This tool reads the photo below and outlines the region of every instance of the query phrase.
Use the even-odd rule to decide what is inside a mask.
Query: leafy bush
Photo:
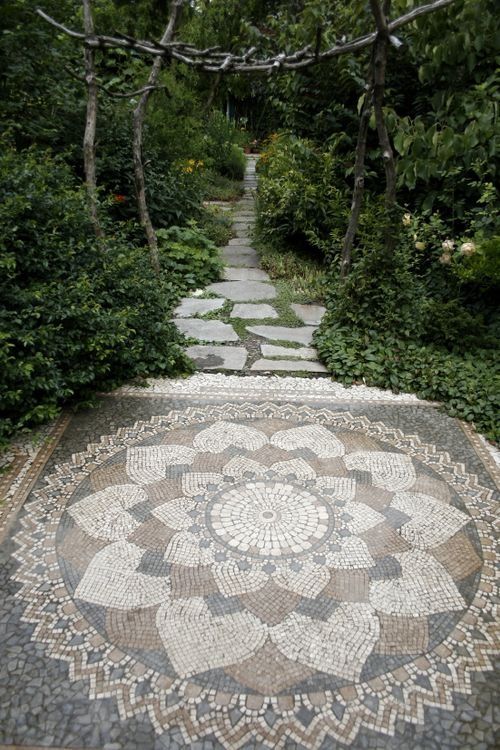
[[[228,216],[226,211],[215,205],[205,209],[199,222],[201,230],[206,237],[212,242],[219,247],[225,247],[233,235],[231,214]]]
[[[494,318],[485,305],[479,306],[475,297],[468,301],[450,262],[441,260],[450,240],[438,240],[433,247],[421,226],[416,241],[411,227],[402,228],[412,220],[408,215],[403,218],[399,241],[392,256],[388,254],[381,233],[372,232],[372,248],[358,249],[351,273],[343,283],[336,279],[331,283],[327,303],[329,310],[316,337],[319,354],[333,376],[345,383],[364,382],[370,385],[417,393],[422,398],[442,401],[449,414],[475,423],[490,439],[499,440],[498,408],[500,404],[500,362]],[[441,227],[436,216],[431,223],[435,230]],[[458,251],[461,260],[470,260]]]
[[[241,137],[240,133],[232,122],[228,120],[224,114],[218,111],[214,111],[210,115],[206,124],[205,144],[207,157],[207,166],[222,175],[239,180],[243,179],[246,162],[243,150],[238,143]]]
[[[193,223],[189,226],[183,228],[175,226],[165,229],[158,230],[160,261],[163,275],[184,291],[205,286],[219,277],[222,265],[217,246],[212,242]]]
[[[337,325],[328,316],[323,322],[316,338],[316,344],[321,358],[328,368],[332,376],[345,384],[360,383],[400,391],[416,393],[421,398],[441,401],[448,415],[476,423],[476,427],[492,440],[500,442],[500,426],[498,420],[500,405],[500,361],[497,350],[472,349],[465,353],[457,353],[432,345],[423,345],[416,341],[398,337],[396,333],[361,331]]]
[[[145,251],[132,248],[118,236],[107,242],[97,243],[88,222],[84,191],[76,186],[68,168],[62,161],[35,150],[20,153],[7,148],[0,159],[0,297],[0,366],[1,438],[22,426],[38,423],[55,415],[61,404],[70,400],[85,400],[97,389],[107,389],[135,376],[151,373],[172,374],[189,367],[180,347],[180,337],[168,319],[178,298],[178,291],[172,280],[159,283],[152,272]]]
[[[333,145],[326,151],[316,148],[312,142],[293,136],[274,134],[271,138],[257,165],[260,177],[258,192],[259,225],[265,238],[281,241],[289,240],[301,244],[306,244],[324,253],[329,252],[332,246],[339,245],[349,205],[345,187],[343,163],[337,152],[337,146]]]

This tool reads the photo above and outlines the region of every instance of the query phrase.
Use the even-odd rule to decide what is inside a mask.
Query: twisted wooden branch
[[[277,70],[299,70],[324,62],[338,56],[351,52],[356,52],[372,45],[377,37],[377,30],[348,41],[343,41],[322,52],[313,49],[309,45],[289,55],[282,53],[269,57],[260,59],[255,57],[256,48],[251,49],[241,55],[220,51],[218,46],[201,50],[181,41],[172,41],[158,43],[135,39],[124,35],[114,36],[79,33],[58,22],[42,10],[37,8],[37,13],[41,18],[69,36],[84,42],[88,48],[123,48],[133,50],[139,53],[161,58],[173,59],[195,68],[211,73],[246,73],[271,72]],[[422,16],[450,5],[456,0],[434,0],[428,3],[413,9],[387,24],[387,30],[389,34]]]

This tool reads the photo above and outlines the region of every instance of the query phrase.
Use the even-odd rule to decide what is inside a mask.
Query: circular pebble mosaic
[[[327,736],[352,744],[361,725],[390,735],[398,718],[422,723],[426,703],[451,708],[453,691],[468,692],[470,669],[489,668],[488,654],[495,642],[491,595],[493,584],[491,532],[481,515],[491,512],[491,491],[478,486],[474,477],[416,438],[348,414],[291,405],[242,406],[230,405],[188,409],[122,430],[60,467],[27,510],[18,541],[20,596],[26,603],[25,619],[36,624],[33,638],[49,645],[52,656],[68,661],[72,679],[87,678],[91,697],[115,696],[123,718],[147,711],[158,733],[178,724],[187,742],[214,734],[225,748],[239,748],[251,738],[281,748],[289,737],[313,749]]]

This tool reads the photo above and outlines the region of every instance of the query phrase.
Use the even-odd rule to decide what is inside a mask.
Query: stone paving
[[[323,310],[297,305],[298,327],[249,325],[261,349],[257,358],[230,324],[201,317],[227,308],[229,296],[213,298],[195,297],[183,300],[174,314],[182,331],[210,340],[187,348],[200,369],[231,370],[239,374],[203,373],[177,380],[151,379],[146,388],[131,384],[103,397],[95,408],[64,416],[43,430],[36,445],[13,445],[11,473],[0,475],[0,737],[4,750],[181,750],[364,750],[491,750],[499,746],[500,707],[498,593],[498,455],[467,425],[443,415],[433,403],[364,386],[346,388],[324,377],[310,340]],[[259,268],[230,268],[221,283],[274,287]],[[273,297],[236,300],[231,320],[245,321],[245,309],[257,304],[268,322]],[[240,376],[246,370],[267,373],[276,367],[308,377]],[[230,344],[213,343],[220,336],[231,336]]]
[[[7,748],[153,748],[332,750],[339,748],[471,749],[497,747],[499,691],[494,659],[499,654],[495,482],[498,470],[490,452],[470,428],[441,414],[432,404],[363,387],[348,389],[326,380],[200,374],[181,381],[154,380],[148,388],[125,387],[107,397],[93,410],[62,418],[29,462],[2,512],[3,541],[0,547],[0,746]]]
[[[311,346],[313,334],[325,313],[325,308],[320,305],[291,304],[290,308],[297,320],[297,327],[258,325],[259,321],[266,323],[279,319],[280,315],[271,303],[279,296],[267,273],[261,269],[258,254],[252,245],[251,235],[255,217],[254,204],[254,191],[257,185],[254,157],[249,157],[245,177],[245,192],[234,213],[233,230],[235,235],[220,252],[225,265],[222,280],[209,285],[205,291],[212,298],[202,299],[185,298],[175,312],[175,322],[178,328],[191,339],[197,339],[198,345],[188,347],[187,351],[199,370],[212,370],[269,373],[276,372],[292,372],[317,376],[327,374],[326,368],[317,360],[317,354]],[[214,321],[202,317],[218,310],[227,317],[226,329],[214,325]],[[232,327],[236,323],[244,327],[245,335],[242,341]],[[305,357],[300,353],[301,345],[308,345],[312,353]],[[288,342],[291,346],[270,346],[261,340],[268,342]],[[243,359],[240,354],[242,346],[246,348],[247,356]],[[222,342],[226,343],[226,348],[213,346]],[[238,347],[238,356],[231,350]],[[227,316],[227,304],[230,308]]]

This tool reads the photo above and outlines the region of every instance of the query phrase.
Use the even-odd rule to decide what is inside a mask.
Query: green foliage
[[[377,331],[354,330],[332,323],[332,318],[326,318],[316,338],[316,344],[321,358],[328,368],[332,376],[345,384],[360,383],[405,392],[412,392],[425,399],[440,401],[449,415],[474,422],[477,428],[493,441],[500,441],[500,426],[498,420],[500,405],[500,369],[498,351],[487,349],[472,349],[464,354],[452,352],[434,345],[423,345],[418,342],[398,337],[397,333]]]
[[[205,176],[204,199],[208,200],[233,201],[239,198],[243,195],[244,189],[241,181],[228,178],[212,171],[208,171]]]
[[[191,223],[188,227],[173,226],[168,229],[161,229],[157,231],[158,236],[160,253],[160,262],[164,276],[184,291],[205,286],[218,278],[222,269],[222,262],[219,256],[218,249],[195,224]]]
[[[498,65],[500,42],[496,17],[498,8],[495,0],[462,0],[446,10],[432,14],[406,30],[407,52],[392,76],[393,84],[412,92],[411,96],[398,94],[397,114],[392,121],[395,146],[399,154],[399,184],[404,189],[414,191],[411,196],[414,207],[425,210],[434,208],[462,221],[471,203],[476,202],[485,182],[496,182],[499,169],[498,155],[500,84]]]
[[[218,247],[226,246],[233,235],[231,214],[217,206],[212,206],[205,209],[199,222],[200,228],[205,236]]]
[[[468,263],[480,253],[465,254],[473,243],[465,243],[456,249],[451,248],[450,239],[444,239],[444,224],[436,214],[426,223],[407,214],[401,220],[394,216],[393,220],[399,228],[399,239],[392,257],[387,253],[382,234],[371,231],[372,244],[358,249],[352,271],[343,284],[337,278],[332,282],[327,300],[328,314],[323,321],[316,339],[319,353],[332,375],[345,383],[362,382],[399,391],[415,392],[423,398],[441,401],[450,415],[471,421],[492,439],[500,440],[500,429],[498,423],[500,360],[498,353],[498,319],[484,295],[480,306],[470,280],[467,288],[463,288],[454,264]]]
[[[344,178],[344,165],[338,153],[339,139],[325,151],[318,148],[310,141],[293,136],[273,134],[258,163],[260,179],[258,195],[259,223],[263,236],[279,241],[292,240],[298,244],[305,243],[316,250],[327,253],[332,246],[339,244],[348,213],[348,200]]]
[[[240,134],[233,123],[224,116],[223,112],[213,111],[206,122],[205,135],[206,160],[207,166],[222,175],[235,180],[242,180],[244,175],[246,162],[243,150],[238,143]]]
[[[168,276],[159,283],[152,272],[145,251],[133,248],[117,235],[112,240],[97,244],[86,216],[85,196],[62,161],[35,150],[20,153],[6,148],[0,160],[0,297],[0,390],[2,437],[23,426],[39,423],[53,416],[61,405],[71,400],[84,401],[97,389],[107,389],[135,376],[151,373],[171,374],[187,368],[176,330],[169,321],[171,310],[178,297],[178,290]]]

